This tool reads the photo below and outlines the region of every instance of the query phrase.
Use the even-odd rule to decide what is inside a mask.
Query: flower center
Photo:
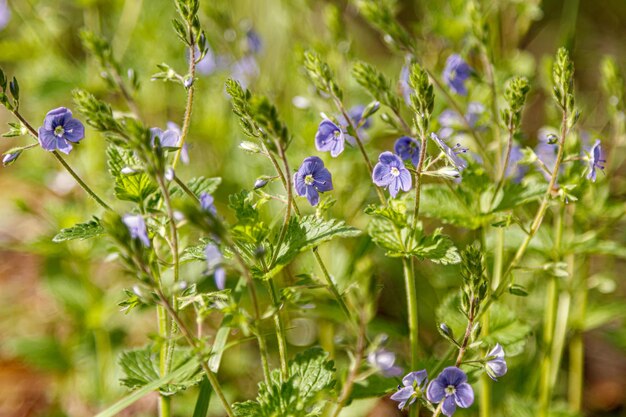
[[[448,396],[453,395],[456,391],[456,387],[453,385],[448,385],[445,389],[446,396]]]
[[[400,172],[398,168],[394,167],[392,167],[390,171],[391,175],[395,177],[398,177],[400,174]]]
[[[314,183],[314,179],[312,175],[310,174],[305,176],[304,181],[306,185],[312,185]]]
[[[333,134],[334,136],[334,138],[339,138],[339,137],[341,133],[339,130],[335,130]]]
[[[60,137],[61,137],[64,135],[65,131],[64,127],[60,125],[54,129],[54,135]]]

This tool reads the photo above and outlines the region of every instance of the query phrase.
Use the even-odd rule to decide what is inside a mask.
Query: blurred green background
[[[45,151],[34,149],[24,153],[15,164],[0,171],[0,416],[91,416],[124,395],[115,356],[124,348],[140,346],[157,332],[153,310],[123,315],[117,304],[134,281],[120,272],[103,242],[95,240],[56,245],[50,240],[60,229],[88,219],[100,210]],[[355,6],[340,1],[288,0],[214,0],[201,2],[201,14],[218,67],[212,73],[199,75],[190,139],[191,162],[177,172],[183,178],[200,175],[223,177],[216,199],[219,212],[226,213],[227,194],[251,187],[258,175],[272,173],[270,165],[237,149],[243,136],[232,113],[222,84],[236,69],[233,64],[250,54],[245,33],[253,29],[263,41],[261,51],[253,55],[259,70],[247,78],[248,87],[272,98],[294,137],[289,157],[293,168],[314,151],[313,140],[322,111],[332,114],[331,108],[310,89],[301,69],[302,51],[312,46],[327,56],[345,90],[348,105],[365,104],[370,100],[350,77],[351,61],[357,58],[375,65],[396,81],[404,58],[390,51],[382,38],[359,16]],[[79,33],[85,27],[108,38],[122,67],[135,70],[141,83],[135,97],[147,124],[164,128],[168,120],[181,124],[185,95],[180,87],[149,79],[163,61],[184,73],[187,58],[170,25],[176,9],[171,0],[9,0],[10,17],[0,32],[0,67],[20,80],[23,115],[35,126],[39,126],[48,110],[61,106],[72,108],[71,90],[79,86],[114,104],[115,109],[128,111],[121,97],[109,92],[96,61],[82,48]],[[495,14],[491,28],[502,40],[493,46],[501,81],[514,73],[530,76],[535,85],[522,126],[529,145],[535,143],[537,130],[546,123],[543,60],[563,44],[572,49],[583,124],[588,130],[606,134],[605,98],[599,88],[599,62],[605,54],[613,54],[622,68],[626,67],[626,1],[495,0],[484,4]],[[612,304],[615,317],[603,317],[600,326],[587,333],[586,415],[626,415],[626,332],[623,324],[625,292],[623,262],[598,260],[590,267],[596,279],[591,302]],[[345,246],[335,245],[321,250],[344,289],[350,276],[374,275],[381,290],[377,318],[371,328],[387,332],[398,343],[406,334],[400,265],[371,250],[354,265],[346,265],[352,251],[368,245],[360,240]],[[470,27],[463,0],[400,1],[399,18],[419,39],[425,65],[439,70],[449,53],[463,50],[463,36]],[[335,179],[335,214],[362,229],[366,223],[361,204],[373,190],[352,185],[365,182],[358,153],[345,151],[340,161],[325,159]],[[438,351],[434,312],[448,289],[460,284],[454,270],[429,266],[420,272],[420,319],[423,323],[421,338],[430,351]],[[220,374],[233,401],[253,397],[260,372],[251,344],[242,344],[229,351]],[[111,196],[111,183],[104,164],[105,139],[88,129],[86,140],[66,159],[99,193]],[[510,363],[506,384],[495,388],[495,401],[504,402],[508,392],[528,377],[536,336],[533,332],[526,352]],[[378,119],[369,133],[373,155],[391,145],[395,139]],[[156,396],[148,396],[121,415],[155,415]],[[531,314],[541,310],[541,298],[518,301],[531,313],[527,319],[534,329],[540,320]],[[186,416],[196,397],[192,390],[175,402],[175,413]],[[29,138],[0,138],[0,151],[28,143]],[[623,199],[625,192],[623,175],[612,180],[614,197]],[[375,405],[375,399],[353,408],[352,415],[366,415]],[[7,111],[1,110],[0,127],[13,120]],[[458,242],[472,241],[468,233],[455,232]],[[624,242],[624,229],[619,227],[614,231]],[[557,396],[565,393],[565,387],[556,387]],[[314,268],[304,259],[302,269]],[[436,114],[445,106],[438,100]]]

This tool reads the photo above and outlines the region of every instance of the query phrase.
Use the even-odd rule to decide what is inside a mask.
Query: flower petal
[[[333,188],[332,179],[331,175],[327,168],[322,168],[317,171],[313,176],[315,182],[314,183],[316,189],[321,192],[331,191]]]
[[[307,199],[312,206],[316,206],[319,202],[319,194],[317,190],[316,190],[314,186],[306,186],[305,195]]]
[[[63,138],[57,138],[57,141],[56,146],[59,151],[65,154],[69,154],[73,148],[73,147],[70,142],[66,140]]]
[[[65,122],[63,126],[65,131],[64,138],[69,141],[74,142],[78,142],[84,138],[84,134],[85,130],[83,124],[79,120],[75,119],[70,119]]]
[[[408,170],[406,169],[401,169],[400,172],[400,176],[399,174],[398,179],[400,183],[400,188],[405,192],[410,190],[412,186],[412,178]]]
[[[450,397],[446,397],[444,401],[442,406],[442,410],[443,414],[449,417],[453,415],[456,410],[456,406],[455,401],[453,396],[448,396]]]
[[[443,385],[441,379],[437,378],[431,382],[428,386],[426,394],[427,394],[427,398],[430,402],[437,403],[441,401],[445,396],[445,389],[447,385]]]
[[[372,176],[373,182],[378,186],[384,187],[390,184],[390,183],[394,178],[390,172],[390,167],[382,163],[377,163],[374,169]]]
[[[473,404],[474,400],[474,393],[472,387],[468,383],[464,382],[456,386],[456,391],[453,395],[455,401],[458,406],[462,408],[468,408]]]
[[[462,370],[455,366],[451,366],[444,369],[441,373],[436,379],[441,379],[442,384],[446,386],[451,385],[456,386],[467,381],[467,376]]]
[[[52,151],[56,150],[57,142],[57,138],[51,130],[47,130],[43,127],[40,127],[38,134],[39,142],[42,148],[48,151]]]

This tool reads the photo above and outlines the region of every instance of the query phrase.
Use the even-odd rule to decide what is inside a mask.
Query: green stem
[[[556,278],[551,276],[547,284],[546,297],[546,308],[544,318],[543,349],[543,355],[540,367],[539,409],[539,417],[547,417],[549,413],[550,402],[552,390],[550,382],[550,372],[552,363],[551,356],[552,341],[554,330],[554,321],[556,313],[556,307],[557,287]]]
[[[406,258],[402,259],[406,293],[407,299],[407,307],[409,316],[408,323],[409,325],[411,368],[413,370],[417,369],[419,352],[418,321],[417,296],[415,281],[410,264],[410,259]]]
[[[583,337],[587,300],[587,283],[586,278],[588,274],[589,263],[586,259],[583,264],[582,271],[576,275],[577,279],[574,282],[574,289],[573,304],[577,307],[574,311],[577,313],[572,318],[572,329],[573,333],[569,345],[569,361],[568,401],[570,410],[575,413],[580,413],[582,407],[582,403],[584,376],[584,342]]]
[[[269,279],[268,283],[271,300],[276,311],[274,315],[274,322],[277,334],[277,338],[279,351],[279,356],[281,371],[281,376],[285,382],[289,377],[289,373],[287,361],[286,342],[284,326],[281,316],[281,304],[278,298],[275,285],[273,279]]]
[[[158,332],[161,339],[161,345],[159,353],[159,376],[164,378],[167,374],[167,359],[168,345],[167,341],[168,335],[168,326],[167,313],[164,307],[160,305],[157,305],[157,312]],[[159,395],[159,417],[168,417],[170,414],[170,401],[169,396]]]
[[[192,35],[191,43],[189,46],[189,53],[188,74],[192,81],[192,82],[187,91],[187,98],[183,121],[183,125],[181,129],[181,134],[179,142],[179,149],[176,151],[172,165],[174,170],[178,162],[190,128],[195,88],[196,57],[196,41]],[[191,33],[191,28],[188,29]]]
[[[56,150],[51,153],[57,160],[75,180],[84,191],[89,195],[102,207],[106,210],[111,210],[111,208],[88,186],[75,171],[71,168],[60,154]],[[33,137],[38,141],[38,133],[23,117],[17,110],[11,111],[19,121],[25,126]]]

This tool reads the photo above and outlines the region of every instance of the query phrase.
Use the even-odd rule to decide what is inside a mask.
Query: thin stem
[[[359,315],[359,329],[357,339],[357,344],[354,359],[347,378],[344,384],[336,407],[330,417],[337,417],[345,406],[350,398],[354,385],[358,376],[358,372],[362,362],[364,355],[366,343],[366,323],[362,311]]]
[[[286,175],[284,179],[285,181],[285,186],[287,194],[287,206],[283,222],[277,243],[270,263],[270,267],[273,267],[278,257],[280,250],[280,248],[286,235],[287,228],[290,220],[293,197],[291,182],[291,178],[289,174],[289,167],[284,148],[281,143],[276,143],[280,158],[283,162]]]
[[[506,178],[506,173],[507,167],[509,163],[512,150],[513,142],[513,138],[515,131],[515,127],[513,126],[513,122],[512,117],[509,118],[508,129],[509,135],[508,135],[506,152],[504,160],[501,166],[499,179],[496,188],[492,197],[490,205],[492,206],[497,197],[498,192],[502,189],[504,182]]]
[[[187,90],[187,99],[179,143],[178,142],[179,149],[176,151],[172,165],[174,170],[178,162],[190,128],[195,88],[196,57],[196,41],[191,35],[191,42],[189,46],[189,52],[188,75],[192,81]]]
[[[414,276],[411,270],[410,259],[404,258],[402,260],[406,294],[407,298],[407,307],[409,315],[408,323],[409,325],[409,332],[411,359],[411,369],[417,369],[418,363],[419,348],[418,325],[418,320],[417,297],[415,281]]]
[[[273,279],[269,279],[268,282],[270,297],[276,311],[274,315],[274,322],[277,334],[277,338],[279,351],[279,356],[281,371],[281,375],[284,381],[289,377],[289,372],[287,362],[286,342],[284,326],[281,316],[281,304],[277,294],[275,285]]]
[[[584,342],[583,338],[584,326],[584,321],[586,313],[588,287],[586,279],[588,276],[589,263],[586,258],[583,263],[582,270],[577,274],[572,276],[574,285],[573,304],[578,308],[574,309],[576,314],[572,317],[572,334],[569,345],[569,362],[568,385],[568,401],[570,410],[575,413],[580,413],[582,406],[582,401],[584,385]]]
[[[226,398],[219,382],[216,376],[209,368],[207,362],[201,353],[200,349],[186,325],[185,325],[169,303],[167,299],[160,289],[157,288],[157,294],[161,303],[171,318],[177,325],[185,339],[192,349],[197,352],[196,354],[203,369],[213,389],[221,403],[225,411],[229,417],[236,417]]]
[[[412,229],[415,230],[417,223],[418,215],[419,217],[420,201],[421,187],[422,183],[421,179],[425,157],[426,157],[426,145],[427,139],[425,134],[422,134],[421,139],[421,143],[419,160],[418,165],[416,168],[416,172],[414,176],[415,180],[415,200],[413,214],[412,225]]]
[[[559,146],[555,165],[546,191],[526,237],[518,249],[515,255],[502,277],[502,280],[496,289],[486,301],[482,311],[486,311],[493,301],[502,295],[506,289],[513,270],[517,267],[524,255],[530,243],[537,232],[542,222],[548,208],[552,192],[555,186],[561,164],[563,158],[565,137],[568,133],[567,120],[568,112],[564,108],[561,127],[561,136],[559,140]]]
[[[502,144],[500,139],[499,116],[497,98],[497,93],[493,66],[484,45],[481,48],[481,59],[485,68],[485,72],[491,95],[490,106],[491,104],[491,110],[492,126],[494,126],[495,140],[497,147],[497,154],[496,161],[500,161],[500,157],[502,154]],[[507,165],[502,165],[501,169],[504,173],[504,167]],[[508,142],[511,143],[511,137]]]

